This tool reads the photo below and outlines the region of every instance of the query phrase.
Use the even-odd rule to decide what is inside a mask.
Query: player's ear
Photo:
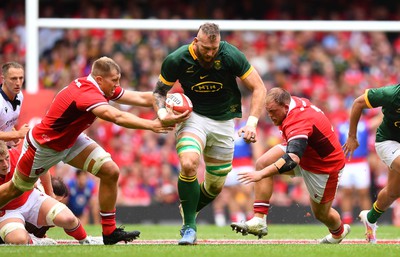
[[[95,78],[94,78],[96,82],[100,85],[102,85],[103,79],[103,77],[101,76],[95,76]]]

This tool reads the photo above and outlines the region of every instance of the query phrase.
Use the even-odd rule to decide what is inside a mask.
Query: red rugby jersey
[[[319,174],[325,173],[336,172],[343,168],[345,164],[345,157],[340,143],[329,120],[321,110],[312,104],[308,99],[294,97],[293,96],[287,116],[279,127],[286,142],[298,138],[305,138],[308,140],[308,144],[299,164],[302,168],[308,171]]]
[[[61,151],[71,147],[75,142],[78,136],[94,122],[97,117],[90,111],[99,106],[108,104],[109,100],[117,100],[123,95],[124,89],[118,86],[114,94],[111,98],[107,98],[103,93],[93,78],[89,76],[74,80],[57,94],[42,121],[33,128],[32,134],[36,141],[57,151]]]

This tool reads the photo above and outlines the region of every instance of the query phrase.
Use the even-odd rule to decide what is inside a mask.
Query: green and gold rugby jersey
[[[167,56],[162,65],[160,79],[163,83],[172,87],[178,79],[185,93],[191,100],[193,104],[193,110],[199,114],[217,120],[228,120],[237,117],[241,118],[241,94],[235,77],[244,79],[250,74],[253,69],[244,54],[234,46],[221,40],[218,52],[211,69],[205,69],[199,63],[192,44],[182,46]]]
[[[379,88],[367,89],[365,93],[365,99],[368,107],[373,108],[381,106],[383,115],[384,115],[383,120],[377,130],[376,137],[376,142],[380,142],[388,140],[392,140],[400,142],[400,84],[396,85],[392,85]]]

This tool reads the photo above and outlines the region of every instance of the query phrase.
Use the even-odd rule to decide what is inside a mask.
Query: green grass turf
[[[400,245],[379,244],[375,245],[361,244],[322,245],[314,244],[267,244],[253,245],[237,244],[213,245],[201,244],[194,246],[179,246],[174,244],[162,245],[135,245],[126,245],[100,246],[61,245],[53,246],[0,246],[0,256],[37,257],[35,256],[86,257],[134,256],[143,257],[167,257],[171,256],[178,257],[198,256],[217,257],[227,256],[232,257],[257,257],[294,256],[315,257],[326,256],[355,257],[400,256]],[[269,235],[261,240],[276,239],[319,239],[325,236],[328,231],[323,225],[281,225],[269,224]],[[126,230],[141,230],[141,235],[139,240],[174,239],[179,240],[179,225],[126,225]],[[210,225],[198,225],[198,240],[213,239],[238,240],[248,239],[257,239],[251,235],[245,237],[232,231],[229,226],[223,227],[218,227]],[[378,239],[385,239],[400,240],[400,228],[388,225],[382,225],[378,230]],[[352,230],[347,239],[364,239],[364,228],[358,224],[352,226]],[[71,239],[60,228],[54,228],[49,231],[48,236],[57,239]],[[97,226],[85,226],[88,234],[94,236],[101,236],[101,228]]]

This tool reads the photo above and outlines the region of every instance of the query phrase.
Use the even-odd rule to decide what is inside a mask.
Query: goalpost
[[[38,90],[39,53],[38,36],[40,28],[75,29],[89,29],[93,28],[110,29],[116,29],[161,30],[192,30],[196,31],[200,25],[209,20],[195,20],[139,19],[84,19],[52,18],[39,18],[39,0],[25,0],[27,41],[26,52],[26,89],[28,93],[35,94]],[[287,21],[281,20],[212,20],[217,23],[222,31],[326,31],[374,31],[397,32],[400,30],[400,21],[334,21],[312,20],[308,21],[302,20]]]

